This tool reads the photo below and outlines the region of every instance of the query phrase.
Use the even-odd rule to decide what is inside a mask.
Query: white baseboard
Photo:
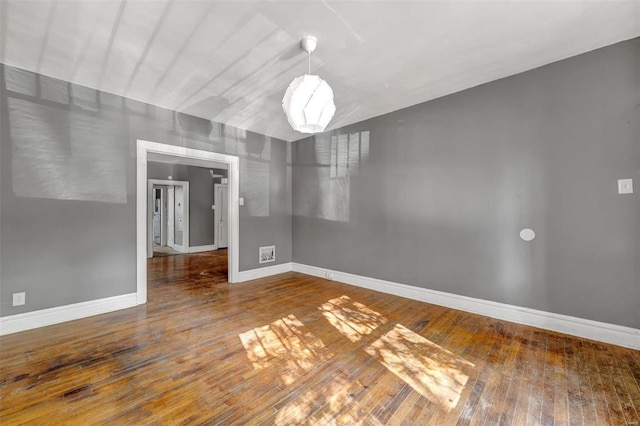
[[[189,253],[195,253],[209,251],[215,250],[217,249],[216,245],[204,245],[202,246],[193,246],[189,247]]]
[[[603,342],[634,349],[640,349],[640,329],[606,323],[512,305],[448,293],[372,278],[302,264],[292,263],[292,270],[306,274],[323,278],[327,278],[327,274],[331,274],[333,280],[385,293],[456,309],[495,318]]]
[[[127,294],[51,308],[19,314],[4,317],[0,317],[0,335],[4,335],[54,324],[78,319],[136,306],[137,304],[137,297],[136,293]]]
[[[271,266],[253,269],[252,270],[242,271],[239,272],[239,278],[238,282],[242,282],[256,279],[287,272],[292,271],[292,263],[288,262],[290,263],[285,263]]]
[[[185,250],[184,246],[180,245],[174,244],[171,248],[176,251],[177,251],[181,253],[188,253],[188,250]]]

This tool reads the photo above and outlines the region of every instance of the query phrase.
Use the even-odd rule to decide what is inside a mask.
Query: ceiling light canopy
[[[309,54],[309,73],[295,78],[287,88],[282,103],[283,109],[292,128],[297,131],[310,134],[322,132],[332,119],[336,109],[333,99],[333,92],[330,86],[318,76],[310,74],[310,58],[317,45],[317,38],[310,36],[305,36],[301,42],[301,47]]]

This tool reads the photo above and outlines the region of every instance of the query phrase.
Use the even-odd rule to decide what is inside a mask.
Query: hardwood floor
[[[370,291],[293,272],[245,283],[229,285],[225,279],[226,257],[223,251],[153,258],[149,263],[149,302],[139,307],[7,336],[0,337],[0,424],[108,424],[119,425],[146,424],[418,424],[423,425],[474,424],[638,424],[640,408],[640,352],[554,333]]]

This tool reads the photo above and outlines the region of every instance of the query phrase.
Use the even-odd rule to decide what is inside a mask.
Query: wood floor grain
[[[640,352],[400,298],[293,272],[240,284],[227,284],[225,251],[153,258],[149,262],[149,302],[139,307],[1,337],[0,342],[0,424],[103,424],[122,425],[145,424],[405,424],[436,425],[497,424],[638,425],[640,408]]]

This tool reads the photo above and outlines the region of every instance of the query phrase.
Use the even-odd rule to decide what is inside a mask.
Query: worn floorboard
[[[293,272],[230,286],[226,280],[226,252],[222,251],[161,257],[149,260],[148,303],[139,307],[0,337],[0,425],[34,424],[301,424],[504,424],[639,425],[640,404],[640,352],[392,296]]]

